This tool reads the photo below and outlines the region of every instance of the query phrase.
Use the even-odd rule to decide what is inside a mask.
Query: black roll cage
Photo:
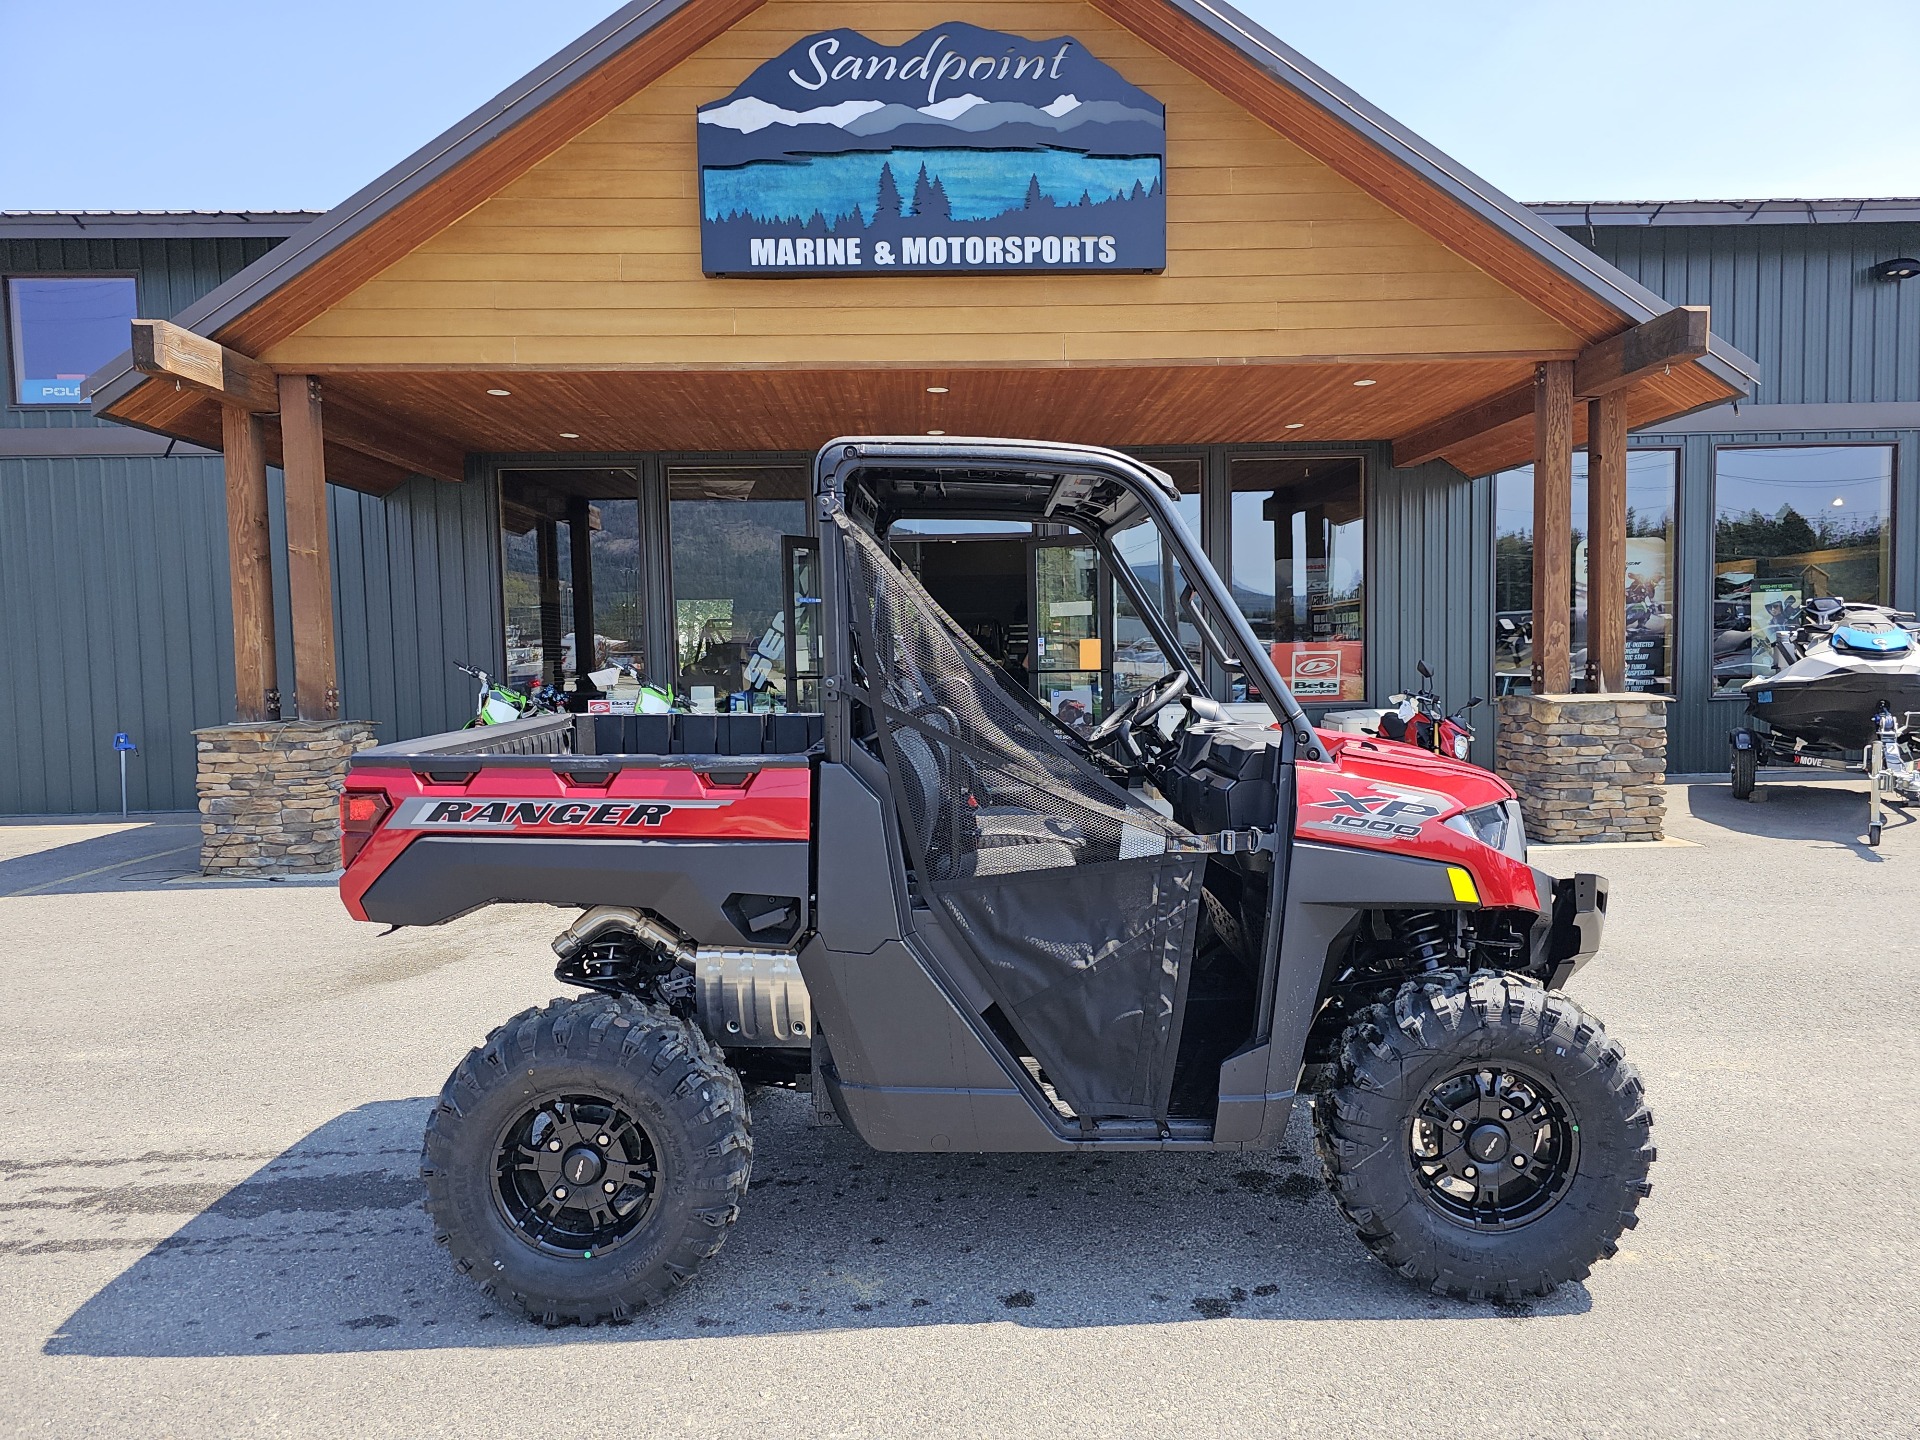
[[[1044,513],[960,503],[916,507],[916,514],[1061,524],[1079,530],[1092,539],[1171,662],[1192,673],[1176,631],[1180,616],[1166,617],[1160,604],[1144,598],[1130,569],[1113,551],[1111,536],[1119,526],[1098,526],[1068,510],[1055,511],[1069,476],[1092,475],[1112,480],[1142,506],[1203,604],[1195,607],[1196,628],[1210,651],[1226,646],[1257,685],[1274,716],[1290,730],[1298,758],[1328,760],[1313,727],[1175,507],[1178,495],[1169,476],[1114,450],[1034,441],[904,437],[847,437],[824,445],[815,460],[815,499],[823,520],[845,507],[849,482],[863,470],[884,467],[890,470],[969,471],[968,484],[992,477],[1058,477]],[[833,623],[822,628],[828,676],[840,674],[844,618],[838,598],[844,579],[837,545],[822,546],[824,600]],[[1202,606],[1209,606],[1227,631],[1223,642],[1208,622]],[[833,735],[829,746],[844,754],[845,735]]]

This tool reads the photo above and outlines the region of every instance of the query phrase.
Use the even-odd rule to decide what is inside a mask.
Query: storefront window
[[[1673,532],[1678,452],[1659,449],[1630,449],[1627,458],[1626,625],[1626,683],[1629,690],[1671,694],[1673,602]],[[1532,685],[1533,468],[1526,466],[1496,474],[1494,669],[1497,694],[1529,693]],[[1587,569],[1588,455],[1577,451],[1573,458],[1573,593],[1570,597],[1572,668],[1575,690],[1587,688]]]
[[[645,665],[637,476],[628,468],[585,470],[508,470],[501,473],[508,679],[518,689],[546,677],[573,690],[582,671],[604,677],[596,687],[615,699],[632,699],[645,677]],[[583,651],[577,632],[572,550],[574,531],[569,515],[584,515],[590,553],[594,611],[591,646]]]
[[[76,406],[85,404],[84,380],[95,370],[129,348],[131,323],[136,313],[135,282],[131,277],[64,276],[56,277],[12,277],[5,281],[14,403],[24,406]]]
[[[800,466],[688,467],[667,469],[673,586],[677,693],[696,711],[785,709],[787,579],[782,537],[807,534],[808,473]]]
[[[1364,701],[1364,534],[1362,461],[1357,457],[1242,457],[1231,461],[1231,588],[1256,637],[1268,646],[1278,672],[1304,705]]]
[[[1745,680],[1774,671],[1771,642],[1776,631],[1794,626],[1805,599],[1826,595],[1863,603],[1888,603],[1891,495],[1894,452],[1891,446],[1801,446],[1764,448],[1720,448],[1715,455],[1715,529],[1713,694],[1736,694]]]

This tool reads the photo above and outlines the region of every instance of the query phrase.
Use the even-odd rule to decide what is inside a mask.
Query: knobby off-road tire
[[[748,1187],[752,1148],[749,1116],[739,1080],[701,1032],[663,1008],[628,999],[597,995],[560,999],[514,1017],[468,1054],[447,1080],[427,1127],[421,1168],[436,1239],[488,1294],[548,1325],[622,1320],[670,1295],[721,1249]],[[534,1173],[535,1164],[554,1171],[564,1163],[592,1177],[582,1190],[598,1205],[604,1187],[620,1189],[596,1216],[562,1207],[551,1195],[568,1175]]]
[[[1406,984],[1392,1001],[1370,1007],[1343,1034],[1331,1088],[1315,1100],[1317,1146],[1329,1188],[1363,1243],[1382,1263],[1417,1284],[1460,1298],[1517,1300],[1587,1276],[1593,1264],[1616,1253],[1620,1233],[1633,1227],[1655,1153],[1639,1075],[1597,1023],[1564,995],[1511,975],[1453,973]],[[1545,1125],[1528,1127],[1529,1105],[1518,1123],[1539,1133],[1538,1151],[1559,1156],[1558,1184],[1539,1188],[1498,1227],[1459,1214],[1468,1204],[1435,1187],[1434,1173],[1459,1172],[1473,1156],[1458,1149],[1450,1161],[1423,1160],[1415,1145],[1455,1127],[1445,1118],[1416,1127],[1422,1115],[1482,1114],[1464,1121],[1460,1141],[1484,1132],[1483,1149],[1498,1150],[1500,1115],[1514,1108],[1483,1100],[1502,1074],[1510,1086],[1535,1081]],[[1426,1109],[1438,1086],[1449,1099],[1437,1110]],[[1495,1162],[1511,1163],[1518,1144]]]

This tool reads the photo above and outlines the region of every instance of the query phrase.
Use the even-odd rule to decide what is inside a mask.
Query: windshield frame
[[[1121,452],[1093,447],[1001,440],[922,439],[918,437],[846,437],[829,442],[815,457],[815,494],[824,514],[844,508],[847,488],[865,469],[1005,471],[1009,481],[1070,471],[1101,476],[1114,482],[1135,501],[1117,520],[1132,520],[1135,507],[1143,507],[1159,533],[1164,553],[1171,550],[1220,641],[1235,656],[1278,723],[1291,731],[1300,757],[1324,761],[1330,758],[1310,722],[1177,509],[1177,494],[1166,474]],[[1176,638],[1179,618],[1162,616],[1158,604],[1143,604],[1129,565],[1118,561],[1110,539],[1122,525],[1097,526],[1080,517],[981,507],[977,517],[1057,524],[1087,533],[1125,583],[1129,595],[1170,661],[1192,674],[1185,651]]]

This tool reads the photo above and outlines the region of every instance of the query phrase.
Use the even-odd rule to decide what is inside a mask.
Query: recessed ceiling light
[[[1353,382],[1355,387],[1367,387],[1375,385],[1377,381],[1373,379],[1361,379]]]
[[[575,432],[560,432],[560,438],[572,440],[581,438],[579,434]]]
[[[509,390],[498,388],[489,388],[486,393],[491,396],[502,397],[510,396],[511,392]]]
[[[935,429],[925,432],[930,436],[943,436],[946,432],[943,430]]]
[[[1304,422],[1290,422],[1284,427],[1290,430],[1304,428]]]
[[[944,394],[949,393],[949,387],[943,386],[929,386],[926,393],[933,394]]]

